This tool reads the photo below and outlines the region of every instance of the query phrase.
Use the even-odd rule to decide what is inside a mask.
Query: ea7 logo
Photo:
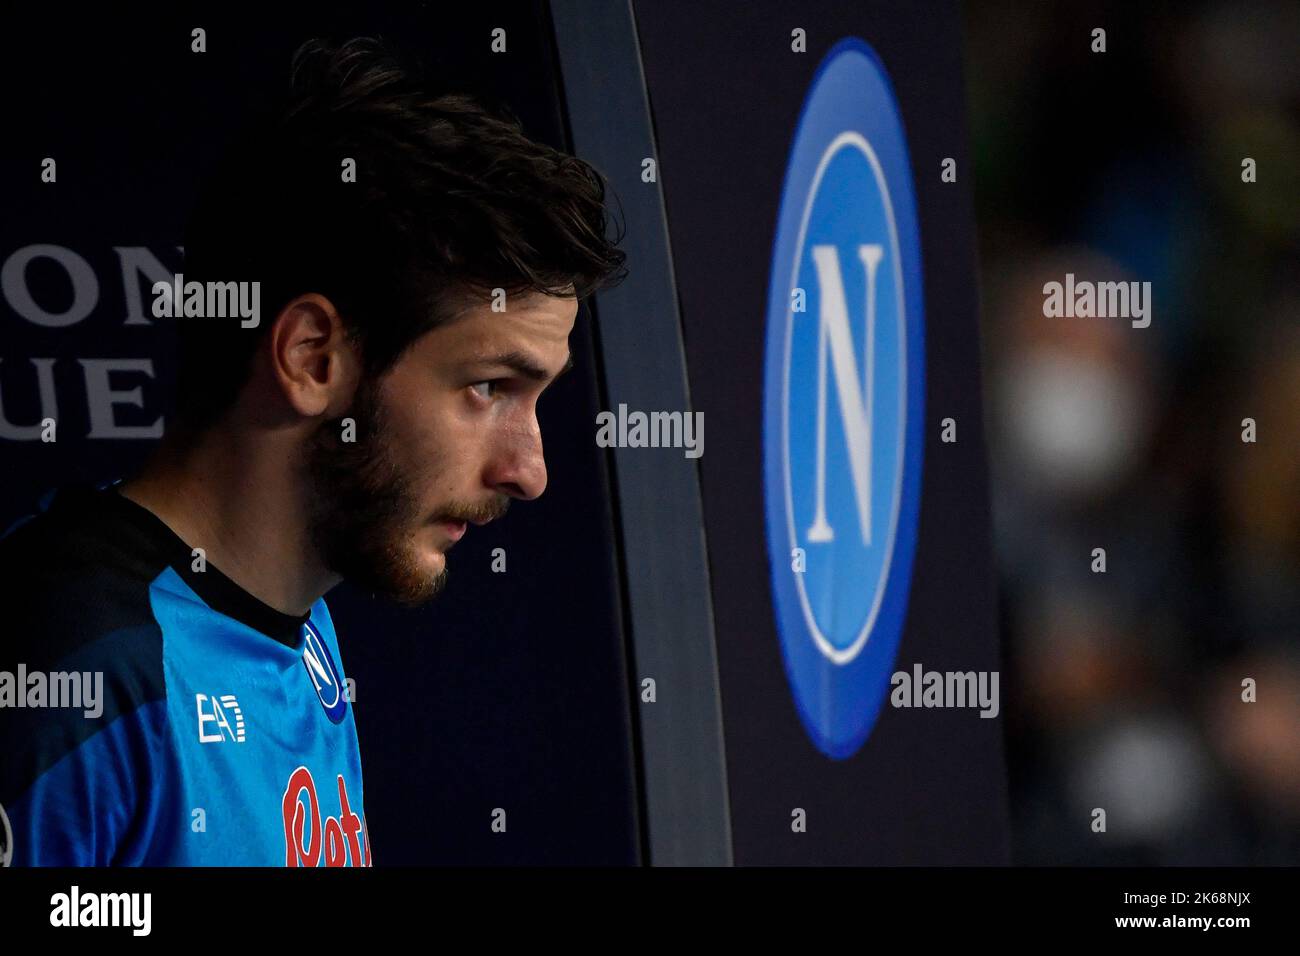
[[[196,709],[198,721],[198,738],[200,743],[213,743],[228,741],[239,743],[245,742],[245,724],[243,714],[235,695],[229,694],[218,696],[199,693],[196,695]]]

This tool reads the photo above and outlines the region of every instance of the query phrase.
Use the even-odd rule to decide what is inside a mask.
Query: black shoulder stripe
[[[152,613],[150,586],[168,562],[158,543],[100,503],[93,488],[62,490],[49,508],[14,529],[0,541],[0,584],[8,611],[8,623],[0,634],[0,804],[24,792],[41,773],[122,715],[165,696],[161,630]],[[82,706],[52,706],[79,698]]]

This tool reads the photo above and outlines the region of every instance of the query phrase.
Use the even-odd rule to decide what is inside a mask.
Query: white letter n
[[[816,447],[816,496],[814,520],[807,533],[808,542],[828,542],[834,539],[834,533],[825,516],[825,425],[827,352],[830,353],[858,513],[863,545],[871,544],[870,506],[871,502],[871,415],[874,367],[875,276],[885,250],[880,244],[858,245],[858,256],[866,271],[867,280],[865,312],[864,361],[865,380],[860,388],[837,249],[832,245],[816,245],[812,251],[819,281],[818,391]]]

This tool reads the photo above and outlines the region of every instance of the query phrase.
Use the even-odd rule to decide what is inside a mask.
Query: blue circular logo
[[[920,504],[924,400],[924,325],[920,244],[914,191],[900,112],[882,63],[865,41],[846,37],[821,62],[802,109],[786,173],[774,247],[768,304],[764,393],[764,475],[767,537],[777,624],[786,668],[800,717],[817,748],[833,758],[849,757],[865,742],[883,704],[906,615]]]
[[[330,720],[336,724],[342,721],[346,712],[347,696],[339,673],[326,642],[313,624],[309,621],[304,624],[304,639],[303,661],[323,707]]]

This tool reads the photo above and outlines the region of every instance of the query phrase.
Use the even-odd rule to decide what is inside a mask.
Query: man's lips
[[[459,510],[459,517],[455,511],[450,513],[446,512],[436,516],[433,520],[450,538],[453,544],[467,532],[469,524],[481,527],[505,514],[509,501],[504,496],[496,502],[497,507],[464,508]]]

